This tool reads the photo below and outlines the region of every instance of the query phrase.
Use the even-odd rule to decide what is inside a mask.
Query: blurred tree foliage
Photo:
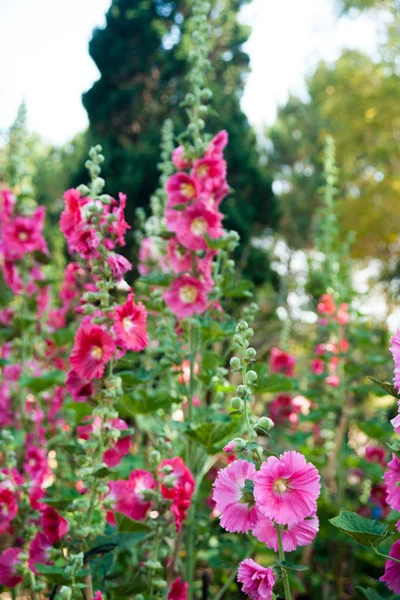
[[[157,168],[161,125],[166,118],[173,118],[176,133],[183,129],[183,109],[179,106],[185,91],[182,87],[187,68],[186,58],[189,47],[189,36],[183,24],[192,4],[192,0],[113,0],[106,16],[106,28],[95,30],[88,49],[102,76],[82,98],[89,117],[88,144],[95,142],[103,146],[105,156],[104,175],[112,194],[122,190],[128,194],[128,221],[133,222],[135,207],[147,207],[150,195],[155,189],[158,176]],[[249,245],[252,234],[261,232],[267,227],[274,227],[277,221],[277,205],[271,189],[271,177],[261,164],[255,135],[240,107],[240,100],[249,66],[249,58],[242,48],[249,35],[249,28],[237,21],[238,10],[249,0],[212,0],[210,50],[213,69],[209,76],[213,97],[213,112],[208,121],[208,130],[214,132],[224,128],[229,131],[230,141],[226,154],[229,167],[229,183],[235,191],[224,202],[224,211],[227,215],[225,225],[238,231],[242,240],[241,254],[243,267],[257,281],[268,279],[269,268],[266,253]],[[80,172],[75,179],[75,183],[82,180]]]

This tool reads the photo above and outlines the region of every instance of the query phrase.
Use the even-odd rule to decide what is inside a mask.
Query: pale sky
[[[104,15],[112,0],[0,0],[0,131],[8,128],[15,117],[18,105],[24,98],[27,104],[29,127],[53,143],[62,144],[87,126],[87,115],[81,103],[81,95],[98,77],[99,73],[88,53],[88,44],[93,28],[104,24]],[[273,122],[278,104],[284,102],[289,92],[304,93],[304,78],[320,58],[334,61],[343,46],[359,48],[370,53],[375,50],[377,38],[376,22],[370,17],[337,20],[333,10],[333,0],[255,0],[242,11],[241,19],[254,28],[246,48],[250,55],[252,71],[247,83],[243,100],[243,108],[256,128]]]

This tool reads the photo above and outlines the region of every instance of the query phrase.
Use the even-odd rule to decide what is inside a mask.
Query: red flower
[[[133,293],[129,295],[125,304],[116,308],[112,316],[114,323],[114,331],[117,339],[124,349],[135,351],[142,351],[148,344],[148,339],[146,326],[147,320],[147,315],[146,310],[141,301],[135,306]]]
[[[277,348],[271,348],[270,364],[270,368],[272,373],[277,373],[281,372],[290,377],[294,375],[294,369],[296,362],[296,358],[288,353],[284,351]]]
[[[62,517],[54,508],[50,507],[46,507],[42,514],[41,520],[42,524],[43,531],[47,538],[50,543],[53,544],[58,541],[68,533],[69,529],[69,525],[67,520]]]
[[[110,361],[114,354],[116,349],[115,343],[112,337],[108,332],[103,330],[100,326],[92,324],[89,320],[84,319],[79,328],[76,335],[74,346],[71,353],[70,360],[71,365],[78,375],[84,379],[89,380],[102,377],[105,369],[105,365]]]
[[[9,588],[13,588],[21,582],[23,581],[23,577],[16,574],[16,565],[18,565],[20,561],[19,556],[21,552],[21,548],[9,548],[0,554],[0,584]]]
[[[182,581],[180,577],[177,577],[173,582],[168,593],[167,600],[187,600],[188,596],[188,592],[189,586],[187,582]]]
[[[10,523],[16,516],[18,512],[18,507],[15,496],[14,492],[8,488],[4,487],[0,489],[0,535],[6,532],[8,528]]]
[[[66,382],[66,386],[67,390],[71,395],[74,401],[80,402],[84,402],[88,397],[92,396],[94,390],[93,385],[91,381],[86,379],[82,379],[73,369],[67,375]]]

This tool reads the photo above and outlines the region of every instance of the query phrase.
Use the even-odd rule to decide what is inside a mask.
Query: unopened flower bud
[[[107,205],[111,204],[111,196],[107,194],[103,194],[100,196],[100,200],[103,204],[107,204]]]
[[[167,475],[164,479],[163,482],[164,486],[168,489],[172,489],[175,487],[176,483],[176,479],[175,477],[171,475]]]
[[[246,443],[242,438],[235,438],[229,442],[228,443],[223,449],[224,452],[239,452],[245,449]]]
[[[161,459],[161,453],[157,450],[152,450],[150,454],[150,456],[151,460],[155,463],[159,463]]]
[[[251,370],[246,373],[246,383],[252,384],[253,383],[257,380],[258,376],[256,372],[253,370]]]
[[[61,598],[64,600],[70,600],[72,597],[72,592],[71,588],[66,586],[62,586],[59,593]]]
[[[253,328],[249,327],[248,330],[247,328],[244,334],[247,338],[249,338],[253,336],[254,336],[254,332]]]
[[[243,400],[239,397],[236,396],[231,399],[230,405],[233,410],[242,410],[244,405]]]
[[[235,369],[239,369],[241,367],[241,363],[239,358],[235,356],[233,356],[230,360],[230,366]]]
[[[258,421],[255,427],[256,427],[257,430],[270,431],[274,426],[274,422],[268,417],[262,416]]]
[[[248,325],[246,321],[240,321],[237,325],[236,330],[239,334],[239,332],[244,332],[248,327]]]
[[[171,473],[173,471],[173,467],[170,465],[164,465],[161,470],[162,472],[163,473],[167,475]]]
[[[243,341],[241,335],[237,334],[236,333],[233,337],[233,342],[238,345],[241,346]]]
[[[251,395],[251,390],[248,386],[244,385],[239,385],[236,390],[237,395],[242,398],[245,398]]]
[[[255,358],[256,356],[256,352],[255,348],[251,347],[249,347],[246,351],[245,355],[246,359],[251,360]]]
[[[88,187],[86,185],[82,184],[78,186],[77,190],[81,196],[86,196],[88,195],[90,191]]]

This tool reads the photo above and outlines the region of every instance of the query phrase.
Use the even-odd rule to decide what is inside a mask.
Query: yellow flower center
[[[207,222],[202,217],[198,217],[192,220],[190,228],[192,233],[197,236],[203,235],[206,233],[207,229]]]
[[[207,176],[208,172],[209,169],[207,165],[203,164],[197,168],[197,174],[199,177],[203,177]]]
[[[288,488],[287,483],[286,481],[282,479],[278,479],[274,484],[274,491],[280,494],[283,494]]]
[[[188,198],[189,199],[193,198],[195,195],[195,189],[193,185],[189,183],[183,183],[180,188],[181,190],[182,195]]]
[[[125,317],[122,321],[122,323],[124,330],[128,333],[131,331],[134,325],[133,324],[129,317]]]
[[[197,298],[197,294],[198,294],[197,290],[194,286],[188,285],[186,285],[179,289],[179,296],[181,301],[186,304],[190,304],[194,302]]]
[[[20,232],[18,235],[19,240],[24,241],[26,241],[28,238],[28,234],[25,232]]]
[[[94,346],[91,351],[91,354],[93,358],[97,359],[101,359],[102,357],[103,352],[101,347],[97,346]]]

